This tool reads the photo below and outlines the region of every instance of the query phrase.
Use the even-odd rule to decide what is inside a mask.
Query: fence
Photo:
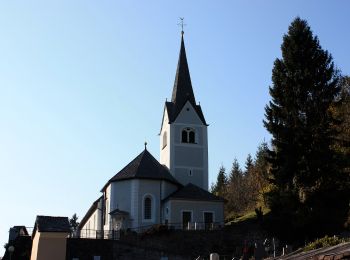
[[[190,222],[186,223],[172,223],[141,226],[133,228],[129,228],[122,230],[117,229],[111,230],[105,230],[85,229],[79,230],[72,232],[71,237],[76,238],[82,238],[101,239],[120,240],[120,232],[130,232],[143,233],[147,231],[175,230],[191,231],[195,231],[206,230],[206,231],[217,230],[223,227],[224,223],[216,222],[211,223],[197,222]]]

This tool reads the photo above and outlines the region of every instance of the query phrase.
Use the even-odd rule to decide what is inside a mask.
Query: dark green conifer
[[[227,179],[226,170],[224,166],[221,166],[219,172],[217,176],[217,180],[215,185],[214,186],[212,190],[212,194],[213,193],[219,196],[224,196],[224,194],[226,190],[227,183]]]
[[[318,38],[314,36],[307,22],[297,17],[289,27],[288,33],[284,36],[281,48],[282,52],[282,58],[276,59],[272,73],[272,85],[270,89],[271,100],[265,109],[265,127],[272,135],[272,149],[269,153],[269,159],[272,168],[271,172],[275,189],[269,194],[269,204],[273,214],[283,227],[275,226],[286,233],[292,231],[299,232],[299,236],[303,233],[310,236],[333,231],[339,228],[349,201],[349,196],[344,185],[347,181],[348,176],[345,176],[339,168],[337,153],[331,148],[336,135],[334,126],[337,122],[332,115],[330,108],[340,91],[338,82],[339,76],[330,54],[321,48]]]
[[[232,166],[229,177],[228,182],[231,183],[235,182],[235,180],[238,180],[242,178],[242,171],[239,164],[237,159],[235,158],[232,164]]]

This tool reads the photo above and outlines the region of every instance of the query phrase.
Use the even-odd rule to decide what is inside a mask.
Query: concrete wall
[[[68,233],[56,232],[36,232],[33,241],[31,257],[31,260],[65,260],[66,254],[66,240],[68,236]]]

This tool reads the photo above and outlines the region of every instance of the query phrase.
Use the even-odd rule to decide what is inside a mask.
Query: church
[[[187,60],[184,42],[184,32],[182,31],[179,57],[171,99],[165,102],[160,131],[160,157],[159,161],[145,148],[141,153],[109,180],[105,184],[101,190],[102,195],[94,202],[80,222],[79,229],[81,237],[93,238],[104,237],[112,230],[132,230],[140,232],[158,224],[162,224],[174,229],[189,229],[194,230],[207,229],[224,225],[224,199],[214,195],[208,192],[208,143],[207,124],[200,105],[196,103],[191,81]]]

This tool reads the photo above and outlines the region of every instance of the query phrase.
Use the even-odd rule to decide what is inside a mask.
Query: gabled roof
[[[104,191],[108,184],[113,182],[131,179],[146,179],[161,180],[165,180],[175,184],[179,185],[176,179],[172,176],[170,172],[166,167],[167,166],[162,165],[150,154],[146,148],[134,159],[113,177],[105,184],[101,191]]]
[[[44,216],[37,216],[36,219],[34,228],[33,233],[33,238],[36,231],[41,232],[70,232],[70,227],[68,217],[64,217]]]
[[[178,190],[173,193],[163,200],[183,200],[208,201],[218,201],[222,202],[226,201],[224,199],[213,194],[191,183],[190,183]]]
[[[169,119],[169,123],[170,123],[174,122],[184,106],[185,106],[186,102],[184,103],[182,107],[179,107],[175,104],[171,102],[165,102],[165,106],[168,114]],[[193,107],[197,113],[197,114],[204,125],[207,125],[200,105],[194,105],[192,104]]]
[[[114,210],[109,213],[111,215],[118,215],[122,216],[129,215],[129,212],[124,211],[120,210],[118,208]]]

